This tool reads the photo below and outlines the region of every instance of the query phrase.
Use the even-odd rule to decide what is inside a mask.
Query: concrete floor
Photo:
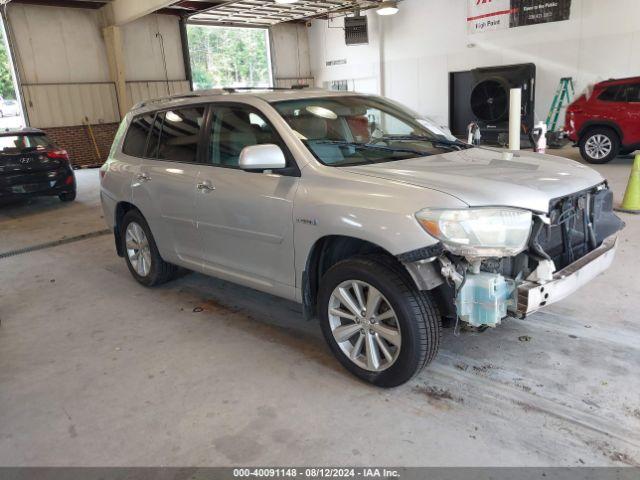
[[[618,256],[612,269],[570,298],[524,321],[508,320],[499,328],[480,334],[463,333],[458,337],[446,329],[439,358],[413,381],[395,390],[380,390],[357,381],[339,366],[325,345],[316,323],[302,321],[298,305],[194,273],[160,288],[147,290],[133,281],[122,259],[116,257],[111,236],[102,236],[0,260],[0,465],[177,466],[283,465],[512,466],[640,465],[640,275],[637,266],[640,217],[623,215],[628,227],[622,234]],[[98,199],[98,170],[78,171],[79,197],[73,205],[46,198],[0,207],[0,252],[103,229]],[[609,178],[619,202],[630,170],[631,159],[619,159],[599,169]],[[577,158],[575,149],[562,153]]]

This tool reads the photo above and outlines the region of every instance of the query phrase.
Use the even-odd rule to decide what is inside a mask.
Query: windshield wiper
[[[310,143],[332,145],[351,147],[358,149],[371,150],[376,150],[392,152],[397,152],[413,154],[419,156],[429,156],[429,153],[424,152],[413,149],[392,147],[379,145],[366,144],[355,142],[328,140],[313,140],[308,142]]]
[[[388,141],[423,141],[431,143],[435,146],[438,146],[446,148],[453,147],[457,150],[471,148],[473,147],[459,140],[438,139],[426,136],[416,135],[387,135],[379,138],[379,140]]]

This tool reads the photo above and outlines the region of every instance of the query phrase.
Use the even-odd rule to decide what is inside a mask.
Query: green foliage
[[[213,27],[188,25],[188,37],[194,88],[199,89],[226,87],[263,87],[271,85],[267,42],[268,34],[265,29],[226,27]]]
[[[5,99],[15,99],[16,97],[8,54],[7,51],[7,45],[0,29],[0,95]]]

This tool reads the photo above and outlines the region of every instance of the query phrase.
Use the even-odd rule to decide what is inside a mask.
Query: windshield
[[[360,96],[340,96],[338,97],[314,98],[276,102],[273,105],[314,155],[322,164],[333,166],[344,166],[388,162],[449,152],[470,147],[438,127],[430,120],[381,98]]]
[[[43,150],[51,145],[48,139],[45,135],[8,135],[4,136],[0,136],[0,153],[6,154],[21,153],[41,149]]]

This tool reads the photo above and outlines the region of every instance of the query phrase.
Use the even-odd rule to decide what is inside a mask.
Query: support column
[[[102,29],[106,47],[111,79],[115,84],[120,115],[122,119],[131,107],[127,92],[126,83],[126,74],[124,60],[124,56],[121,27],[116,26],[109,26]]]

